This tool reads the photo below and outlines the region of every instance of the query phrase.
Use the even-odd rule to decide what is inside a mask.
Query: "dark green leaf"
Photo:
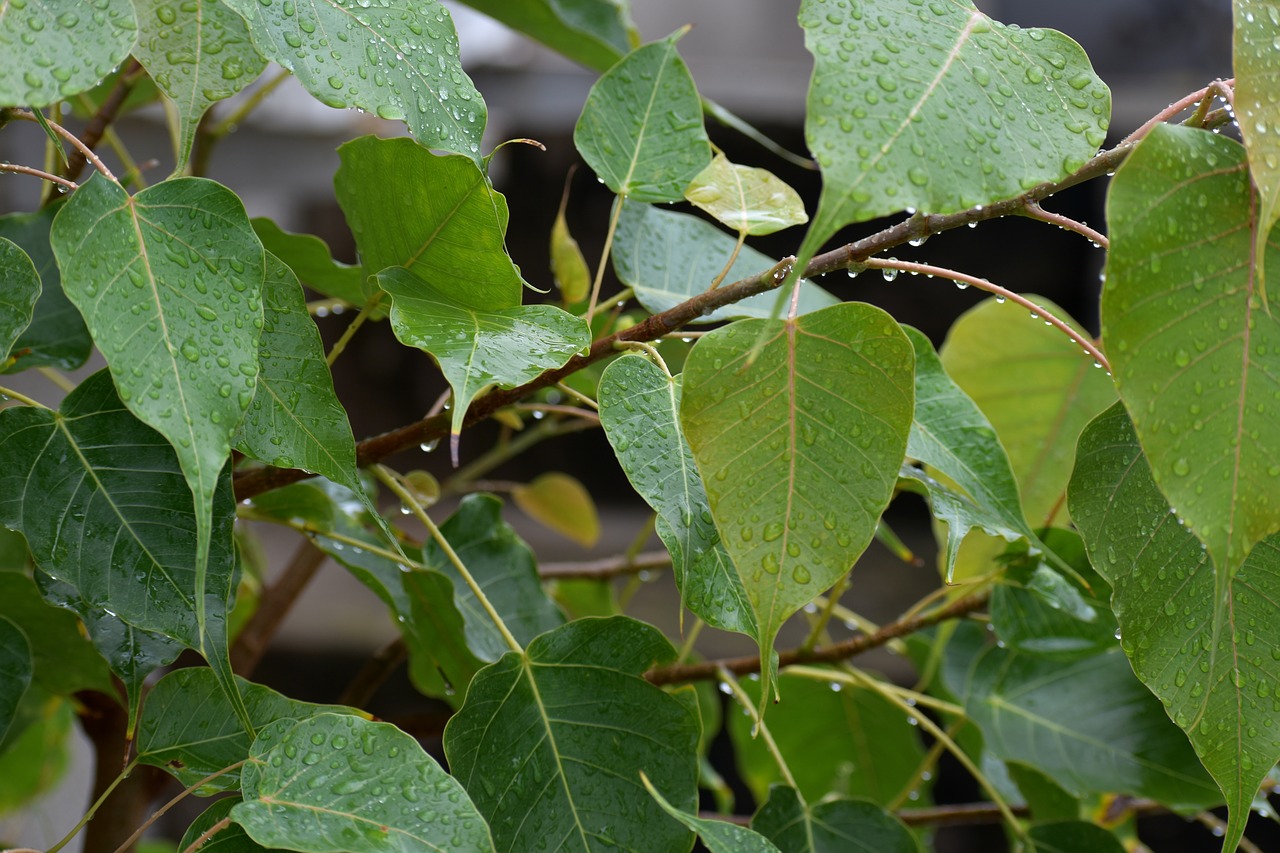
[[[190,785],[249,756],[252,737],[245,731],[211,671],[201,666],[177,669],[163,677],[148,694],[139,722],[137,736],[138,762],[166,769],[184,785]],[[240,692],[255,728],[261,729],[279,720],[297,721],[327,712],[350,714],[358,712],[339,706],[313,704],[290,699],[269,688],[237,678]],[[203,795],[238,789],[242,773],[234,769],[210,781],[198,791]]]
[[[69,695],[81,689],[92,689],[112,696],[114,689],[107,668],[91,644],[81,635],[77,619],[72,613],[46,603],[33,581],[20,573],[2,573],[0,577],[0,618],[6,618],[23,633],[30,642],[34,666],[33,679],[54,695]]]
[[[175,173],[185,170],[200,119],[212,104],[232,96],[254,81],[267,63],[253,46],[244,20],[219,0],[198,0],[176,4],[168,0],[135,0],[140,33],[132,53],[167,97],[176,160]]]
[[[0,104],[42,107],[91,88],[127,57],[136,37],[137,27],[133,5],[129,0],[98,0],[90,10],[85,7],[83,0],[43,0],[39,2],[6,3],[0,7]]]
[[[19,704],[32,680],[35,666],[30,643],[24,632],[13,622],[4,616],[0,616],[0,741],[6,736],[13,722]]]
[[[437,0],[419,0],[411,5],[384,0],[349,5],[345,0],[313,0],[304,3],[280,2],[263,4],[260,0],[221,0],[246,19],[255,45],[262,54],[293,73],[307,90],[322,103],[335,108],[357,107],[386,119],[405,120],[411,134],[424,145],[459,152],[479,164],[481,139],[487,118],[485,103],[461,65],[456,32],[449,11]]]
[[[20,247],[8,239],[0,236],[0,363],[6,361],[11,355],[15,341],[30,324],[41,289],[41,281],[32,261]]]
[[[1126,161],[1111,185],[1106,212],[1113,232],[1102,302],[1103,333],[1118,387],[1149,460],[1155,481],[1179,516],[1206,545],[1219,572],[1215,593],[1222,608],[1231,578],[1255,543],[1280,528],[1280,505],[1271,500],[1280,481],[1280,438],[1273,415],[1280,389],[1280,321],[1262,308],[1260,266],[1252,255],[1255,215],[1244,148],[1232,140],[1194,129],[1158,125]],[[1271,267],[1273,281],[1280,281],[1279,257]]]
[[[919,846],[907,828],[882,808],[870,802],[846,799],[828,800],[811,806],[803,801],[794,789],[775,784],[770,791],[769,798],[752,820],[752,828],[775,843],[779,849],[793,853],[919,853]]]
[[[265,849],[250,838],[241,827],[233,823],[219,830],[199,847],[200,853],[260,853]],[[228,816],[232,808],[243,800],[239,797],[227,797],[216,801],[192,822],[177,845],[177,851],[185,851],[216,824]]]
[[[1081,821],[1071,820],[1033,826],[1029,832],[1035,853],[1079,853],[1084,850],[1093,853],[1123,853],[1127,849],[1115,835],[1098,825]]]
[[[735,239],[705,220],[698,217],[628,200],[623,203],[612,251],[614,269],[620,280],[634,290],[637,301],[648,311],[656,313],[669,309],[708,289],[724,269],[735,247]],[[744,317],[769,318],[772,314],[777,294],[763,293],[718,309],[697,319],[694,323],[708,323]],[[755,276],[774,268],[776,261],[748,246],[743,246],[725,278],[728,283]],[[840,301],[814,283],[806,281],[802,289],[797,313],[803,314],[836,304]]]
[[[263,728],[253,745],[250,761],[242,770],[244,801],[232,807],[231,816],[256,843],[315,853],[382,853],[386,851],[454,851],[476,853],[495,850],[488,827],[456,780],[443,771],[413,738],[391,725],[340,714],[323,714],[298,722],[283,719]]]
[[[703,123],[701,103],[692,77],[677,52],[676,43],[684,33],[684,29],[669,38],[640,47],[619,61],[593,85],[574,131],[574,145],[590,167],[615,194],[644,202],[681,201],[685,187],[711,160],[710,146]]]
[[[407,572],[403,578],[403,597],[406,602],[402,631],[408,654],[408,674],[413,685],[425,695],[442,699],[455,707],[460,705],[473,678],[489,662],[478,655],[488,649],[473,650],[467,635],[468,627],[486,642],[496,629],[487,615],[482,615],[483,624],[468,619],[458,610],[456,594],[461,591],[470,592],[440,572]]]
[[[648,780],[644,779],[647,789],[667,814],[678,821],[697,834],[710,853],[778,853],[778,848],[761,835],[745,827],[723,821],[701,818],[672,807],[652,785]]]
[[[445,748],[452,770],[489,821],[498,851],[522,851],[553,838],[559,849],[594,850],[608,845],[639,852],[688,848],[689,831],[666,815],[640,784],[642,770],[677,808],[691,812],[696,806],[698,719],[696,709],[644,681],[639,675],[656,663],[673,660],[675,651],[656,629],[624,617],[577,620],[535,639],[523,654],[512,652],[479,673],[471,684],[464,704],[445,729]]]
[[[630,49],[634,29],[626,10],[626,4],[613,0],[462,0],[468,5],[495,18],[518,32],[538,40],[567,57],[597,71],[607,70]]]
[[[1006,769],[1010,779],[1017,787],[1019,793],[1030,811],[1032,818],[1039,822],[1076,820],[1081,814],[1081,802],[1047,776],[1034,768],[1019,762],[1006,762]]]
[[[328,245],[319,237],[309,234],[297,234],[284,231],[272,220],[260,216],[251,220],[252,226],[268,253],[278,258],[292,269],[303,285],[325,296],[342,300],[359,308],[365,300],[362,284],[362,267],[343,264],[333,259]]]

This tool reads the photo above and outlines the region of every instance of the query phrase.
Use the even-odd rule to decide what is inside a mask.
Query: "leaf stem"
[[[50,407],[19,392],[4,386],[0,386],[0,399],[6,398],[30,406],[48,410],[52,410]]]
[[[137,764],[137,758],[125,765],[120,774],[109,784],[81,818],[64,837],[48,849],[45,853],[57,853],[73,839],[93,818],[97,812],[115,790],[131,773]]]
[[[723,268],[707,289],[711,290],[718,288],[727,276],[735,263],[745,243],[747,231],[739,231],[737,240],[728,260]]]
[[[78,386],[59,371],[51,367],[45,366],[41,366],[36,369],[38,373],[44,377],[51,383],[67,394],[73,391]]]
[[[611,249],[622,207],[625,202],[625,196],[618,196],[614,204],[599,263],[593,283],[587,310],[584,316],[589,320],[595,313],[606,266],[610,255]]]
[[[194,853],[207,841],[216,834],[229,827],[232,822],[230,816],[226,816],[216,822],[192,842],[182,853]]]
[[[651,344],[641,341],[617,341],[616,349],[640,351],[647,354],[652,361],[661,369],[668,378],[673,377],[669,369],[657,348]]]
[[[795,790],[798,800],[807,806],[807,802],[768,727],[760,715],[754,703],[742,688],[732,673],[722,667],[717,672],[718,679],[730,689],[735,699],[752,719],[754,733],[758,733],[777,765],[781,776],[786,784]]]
[[[384,484],[410,509],[412,513],[428,530],[432,538],[441,549],[467,585],[508,645],[511,650],[523,654],[524,649],[511,633],[503,620],[478,583],[411,491],[400,482],[398,473],[380,464],[373,467],[373,473]]]
[[[158,809],[131,835],[116,849],[115,853],[126,853],[143,834],[160,818],[170,809],[195,791],[215,778],[237,769],[247,763],[249,759],[242,759],[207,776],[189,786]]]
[[[1037,201],[1028,202],[1024,210],[1024,215],[1036,220],[1052,224],[1083,236],[1095,245],[1104,249],[1109,249],[1109,241],[1107,237],[1084,223],[1070,218],[1064,215],[1044,210]]]
[[[846,571],[835,583],[827,594],[821,611],[813,623],[808,635],[800,647],[803,651],[812,651],[823,636],[834,613],[835,608],[839,606],[839,599],[848,586],[850,574]]]
[[[0,172],[23,174],[36,177],[71,191],[78,189],[78,184],[72,181],[43,170],[32,167],[9,163],[0,163]]]
[[[326,364],[331,367],[339,356],[344,352],[346,347],[355,334],[381,302],[385,292],[380,290],[369,298],[356,316],[347,326],[326,357]]]
[[[88,162],[92,163],[99,172],[114,183],[119,184],[118,179],[105,165],[92,149],[83,142],[76,136],[57,123],[44,120],[44,124],[77,148]],[[31,111],[23,109],[11,109],[8,115],[13,118],[42,124]]]

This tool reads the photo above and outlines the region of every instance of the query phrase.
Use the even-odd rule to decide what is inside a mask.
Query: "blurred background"
[[[569,170],[578,162],[571,131],[595,76],[468,8],[446,0],[454,15],[465,65],[490,108],[485,149],[517,136],[537,139],[547,150],[511,145],[494,158],[492,176],[511,207],[509,248],[526,279],[538,289],[552,288],[547,240]],[[1172,101],[1230,72],[1230,5],[1224,0],[977,0],[982,10],[1002,22],[1058,28],[1081,43],[1113,93],[1112,144]],[[799,0],[635,0],[632,15],[646,42],[692,23],[679,47],[703,95],[721,104],[791,151],[803,153],[803,110],[811,63],[795,20]],[[252,216],[268,216],[287,230],[319,234],[340,261],[355,262],[355,246],[332,194],[338,144],[361,134],[400,135],[404,126],[322,106],[290,80],[214,150],[208,175],[237,191]],[[300,699],[331,702],[370,654],[396,635],[384,606],[339,567],[326,563],[293,612],[254,678]],[[936,236],[921,248],[903,247],[894,254],[964,270],[1015,290],[1046,295],[1096,332],[1096,305],[1103,254],[1078,237],[1020,218]],[[508,518],[544,562],[580,561],[619,553],[644,529],[648,511],[628,486],[599,430],[548,441],[491,476],[523,482],[544,471],[566,471],[586,484],[600,509],[604,534],[590,552],[549,532],[508,506]],[[446,389],[427,356],[397,344],[384,323],[366,325],[334,367],[335,381],[359,439],[419,419]],[[845,604],[877,622],[892,619],[937,585],[931,532],[924,504],[899,501],[888,518],[921,561],[906,565],[875,543],[857,567]],[[841,273],[824,285],[841,298],[873,302],[941,342],[952,319],[982,298],[977,292],[905,275],[890,283],[871,273],[850,280]],[[78,750],[64,786],[42,807],[0,822],[0,839],[40,848],[56,840],[85,806],[89,756]],[[567,222],[592,266],[599,258],[612,197],[582,168],[573,182]],[[811,212],[817,205],[818,175],[788,163],[735,132],[708,120],[709,134],[734,162],[769,168],[801,192]],[[115,126],[138,161],[155,160],[146,178],[159,181],[173,165],[162,109],[154,104],[130,114]],[[677,598],[667,573],[657,572],[634,585],[633,613],[679,636]],[[1155,850],[1217,849],[1209,832],[1170,817],[1147,823],[1143,836]],[[379,692],[372,711],[391,720],[439,711],[412,690],[402,673]],[[1050,199],[1045,207],[1102,227],[1104,182],[1096,181]],[[0,137],[0,159],[38,165],[43,159],[43,138],[35,127],[10,125]],[[939,832],[936,849],[948,851],[1004,849],[999,829],[967,827]],[[41,189],[33,179],[9,175],[0,181],[0,213],[33,210]],[[426,469],[443,479],[449,474],[447,454],[415,451],[389,461],[397,467]],[[708,629],[697,646],[707,656],[749,653],[749,642]],[[264,531],[264,543],[271,565],[283,566],[298,543],[288,532]],[[752,242],[776,258],[792,253],[801,238],[798,229]],[[463,435],[463,463],[489,446],[497,428],[487,423]],[[910,670],[888,653],[859,662],[909,682]],[[13,383],[43,400],[56,400],[55,389],[39,377],[21,376]],[[350,315],[317,320],[328,345],[340,335]],[[938,801],[980,800],[979,791],[936,789]],[[877,230],[884,222],[847,229],[840,242]],[[750,810],[750,797],[742,789],[738,807]]]

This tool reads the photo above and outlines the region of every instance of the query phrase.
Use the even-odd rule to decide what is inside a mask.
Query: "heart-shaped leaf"
[[[386,119],[405,121],[413,137],[425,145],[460,153],[479,164],[481,139],[488,116],[484,101],[461,66],[456,30],[448,10],[437,0],[404,3],[399,0],[367,0],[354,4],[338,0],[263,3],[259,0],[221,0],[246,19],[254,43],[260,53],[293,73],[307,90],[322,103],[335,108],[357,107]]]
[[[42,2],[6,3],[0,6],[0,96],[0,103],[42,107],[89,89],[105,77],[128,56],[138,32],[133,4],[128,0],[100,0],[89,10],[82,0],[42,0]]]
[[[41,281],[33,263],[22,248],[4,237],[0,237],[0,326],[0,364],[10,357],[15,342],[31,322],[37,301],[41,292]]]
[[[691,181],[684,193],[686,199],[735,231],[754,236],[767,235],[808,221],[802,199],[789,185],[767,170],[742,166],[732,163],[722,154],[717,154],[709,165]]]
[[[782,850],[806,853],[917,853],[919,846],[910,832],[903,824],[881,807],[866,801],[843,799],[828,800],[812,805],[801,799],[795,789],[780,785],[771,787],[769,798],[752,819],[752,828],[772,841]]]

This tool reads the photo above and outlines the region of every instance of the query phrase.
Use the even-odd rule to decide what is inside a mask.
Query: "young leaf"
[[[92,341],[81,317],[63,293],[60,274],[49,242],[50,226],[61,205],[53,204],[33,213],[0,216],[0,237],[10,240],[24,250],[33,263],[41,284],[39,298],[35,305],[31,321],[11,347],[17,361],[6,372],[16,372],[34,367],[51,366],[66,370],[78,368],[86,361],[92,348]]]
[[[352,4],[339,0],[314,0],[305,3],[281,2],[264,4],[258,0],[221,0],[246,19],[255,46],[264,55],[292,72],[313,97],[333,108],[357,107],[386,119],[405,121],[412,136],[424,145],[460,153],[480,164],[480,144],[487,117],[485,103],[462,67],[455,28],[448,10],[437,0],[423,0],[410,4],[384,0]]]
[[[520,305],[523,279],[504,249],[508,214],[505,198],[493,189],[485,173],[466,157],[437,155],[407,139],[380,139],[366,135],[339,147],[341,165],[334,179],[338,199],[355,238],[367,276],[400,265],[422,277],[438,283],[460,301],[483,308],[504,308]]]
[[[692,77],[676,50],[676,43],[685,33],[684,29],[663,40],[651,43],[630,53],[603,75],[592,87],[574,131],[574,145],[592,170],[615,194],[643,202],[682,201],[684,188],[711,160],[710,144],[703,124],[701,103]]]
[[[13,722],[19,704],[32,680],[34,668],[31,645],[23,631],[8,618],[0,615],[0,741],[5,738]]]
[[[244,801],[231,808],[231,817],[258,845],[353,853],[381,853],[388,850],[453,851],[475,853],[495,850],[488,827],[456,780],[441,769],[413,738],[391,725],[344,714],[322,714],[302,721],[280,720],[264,728],[254,742],[249,761],[242,771]]]
[[[1240,133],[1248,150],[1249,172],[1259,194],[1259,208],[1251,223],[1254,233],[1254,254],[1260,271],[1266,258],[1266,248],[1272,229],[1280,215],[1280,108],[1275,96],[1280,80],[1280,53],[1276,49],[1277,34],[1280,30],[1280,10],[1273,0],[1233,0],[1233,67],[1235,78],[1234,108],[1238,111]],[[1258,292],[1265,308],[1268,302],[1266,288]]]
[[[990,19],[966,0],[948,3],[882,0],[853,5],[831,0],[804,0],[799,19],[816,62],[806,105],[806,138],[824,174],[820,207],[798,254],[802,264],[841,227],[905,209],[948,213],[1013,196],[1042,182],[1055,180],[1077,170],[1103,143],[1110,118],[1110,95],[1079,45],[1056,30],[1011,28]]]
[[[598,71],[605,71],[631,49],[634,31],[627,12],[627,4],[612,0],[575,0],[567,3],[562,0],[463,0],[466,4],[500,21],[520,33],[537,40],[572,60]]]
[[[559,367],[591,344],[590,331],[585,321],[551,305],[539,305],[486,308],[454,296],[457,282],[450,282],[448,289],[422,279],[405,268],[395,267],[377,274],[378,285],[394,299],[389,319],[400,342],[423,349],[435,359],[453,392],[451,451],[456,465],[458,439],[471,402],[491,387],[514,387],[534,379],[545,370]]]
[[[612,251],[614,269],[620,280],[635,291],[636,300],[652,314],[664,311],[708,289],[723,270],[735,247],[734,239],[704,219],[627,200],[623,203]],[[769,318],[777,296],[772,293],[763,293],[718,309],[693,321],[699,324],[745,317]],[[775,260],[748,246],[743,246],[724,280],[730,282],[761,274],[776,266]],[[803,314],[836,304],[840,301],[817,285],[806,281],[803,286],[797,313]]]
[[[280,468],[300,468],[316,473],[355,491],[362,489],[356,471],[355,445],[345,409],[337,399],[318,330],[306,311],[304,295],[295,274],[276,257],[268,255],[263,291],[264,323],[259,352],[260,366],[256,392],[236,438],[235,447],[249,456]]]
[[[767,170],[736,165],[718,153],[709,165],[695,177],[685,190],[684,195],[687,200],[734,231],[754,236],[766,235],[809,221],[802,200],[791,187]]]
[[[10,357],[15,342],[30,323],[41,291],[41,281],[33,263],[21,247],[4,237],[0,237],[0,317],[0,364]]]
[[[761,807],[752,820],[752,828],[772,841],[782,850],[809,853],[919,853],[919,846],[909,830],[898,820],[882,808],[870,802],[846,799],[834,799],[811,805],[800,798],[795,789],[776,784],[770,791],[768,801]]]
[[[266,62],[252,44],[245,21],[219,0],[197,0],[193,3],[173,3],[168,0],[135,0],[140,33],[133,54],[167,97],[166,106],[170,114],[177,173],[185,171],[199,120],[213,103],[230,97],[252,83],[265,67]]]
[[[755,616],[742,581],[725,550],[709,510],[707,494],[680,426],[681,377],[671,377],[645,357],[631,356],[612,361],[601,376],[598,392],[600,420],[621,466],[634,488],[657,514],[656,531],[671,555],[674,576],[685,605],[710,625],[758,637]]]
[[[7,46],[0,54],[0,103],[43,107],[91,88],[127,57],[137,35],[137,24],[133,4],[128,0],[99,0],[88,10],[82,0],[46,0],[32,3],[6,3],[0,6],[0,44]]]
[[[362,283],[363,275],[361,267],[344,264],[334,260],[327,244],[319,237],[309,234],[297,234],[284,231],[272,220],[262,217],[251,219],[251,224],[267,252],[276,257],[288,266],[305,286],[325,296],[343,300],[354,306],[361,306],[365,299]]]
[[[576,542],[584,548],[592,548],[599,539],[600,525],[594,502],[585,487],[576,479],[560,472],[549,472],[540,475],[530,482],[512,489],[511,497],[523,512],[544,526]]]
[[[1069,497],[1074,516],[1097,569],[1113,586],[1112,603],[1122,632],[1123,646],[1138,676],[1163,703],[1170,718],[1185,731],[1200,758],[1224,792],[1230,809],[1230,835],[1238,839],[1260,781],[1280,757],[1280,738],[1274,734],[1274,695],[1280,692],[1274,660],[1280,641],[1280,538],[1274,535],[1256,545],[1226,588],[1226,607],[1215,607],[1215,575],[1221,573],[1194,534],[1179,523],[1156,484],[1128,416],[1118,403],[1092,422],[1082,437]]]
[[[444,744],[450,767],[490,823],[498,851],[524,851],[548,839],[561,839],[558,845],[585,850],[608,844],[631,850],[687,849],[690,833],[664,813],[641,785],[640,772],[649,776],[666,799],[687,812],[696,808],[698,714],[690,705],[642,680],[641,674],[653,664],[673,660],[676,652],[654,628],[624,617],[579,620],[536,638],[522,654],[511,652],[479,673],[470,686],[464,705],[446,726]]]
[[[1157,125],[1130,156],[1112,183],[1106,210],[1113,231],[1102,302],[1103,331],[1120,395],[1130,412],[1156,482],[1182,520],[1204,542],[1219,572],[1216,595],[1222,607],[1230,580],[1256,541],[1280,528],[1280,506],[1271,500],[1280,481],[1280,436],[1273,417],[1280,390],[1280,321],[1262,308],[1263,283],[1252,240],[1256,217],[1244,148],[1232,140],[1194,129]],[[1280,282],[1280,260],[1274,261],[1271,279]]]
[[[858,303],[846,303],[773,324],[754,364],[748,358],[767,321],[745,319],[700,338],[687,359],[681,422],[706,487],[712,514],[756,614],[763,655],[767,655],[778,629],[793,613],[848,572],[870,540],[893,491],[904,456],[913,410],[913,347],[894,320],[878,308]]]
[[[586,300],[590,295],[591,275],[585,259],[577,242],[569,232],[562,205],[553,224],[550,239],[550,253],[551,269],[565,306]]]
[[[648,792],[669,815],[697,834],[710,853],[779,853],[778,848],[760,834],[742,826],[718,820],[700,818],[671,806],[646,777],[641,777]]]

